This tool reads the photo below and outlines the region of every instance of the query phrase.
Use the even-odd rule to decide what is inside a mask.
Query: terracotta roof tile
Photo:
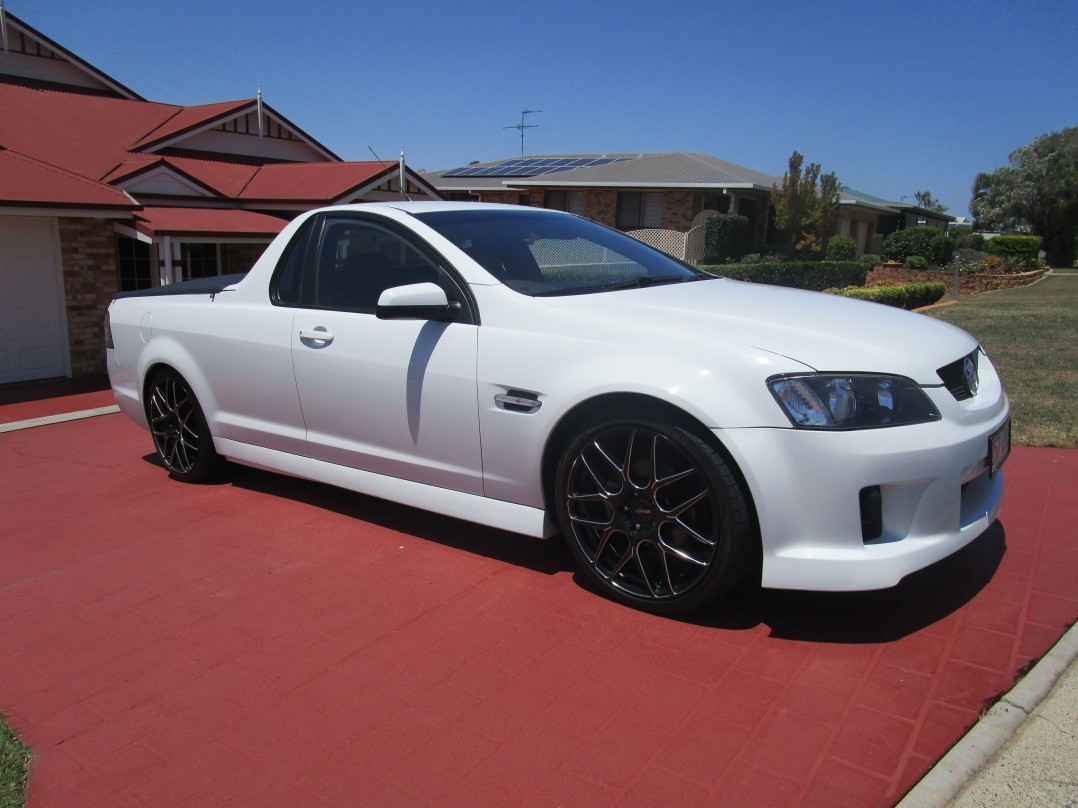
[[[138,206],[125,194],[117,188],[85,178],[63,169],[37,160],[12,150],[0,148],[0,204],[7,203],[63,207],[82,207],[128,209],[134,209]]]
[[[262,166],[239,196],[243,200],[323,201],[334,201],[365,185],[396,168],[396,162],[384,165],[373,161],[366,162],[273,164]]]
[[[159,235],[235,236],[240,235],[273,237],[287,225],[286,220],[250,211],[200,208],[154,207],[138,211],[136,218],[136,229],[150,236]]]

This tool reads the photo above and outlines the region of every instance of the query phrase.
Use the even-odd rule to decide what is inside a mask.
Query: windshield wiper
[[[634,288],[643,288],[663,284],[679,282],[686,282],[699,280],[699,276],[672,275],[658,276],[649,276],[645,275],[624,281],[610,284],[600,287],[599,291],[610,291]]]

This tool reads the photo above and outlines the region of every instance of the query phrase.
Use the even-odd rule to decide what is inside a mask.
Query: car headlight
[[[865,374],[805,374],[771,377],[767,382],[769,389],[795,427],[810,429],[860,429],[886,427],[929,422],[941,419],[940,414],[923,390],[911,380],[903,377]]]

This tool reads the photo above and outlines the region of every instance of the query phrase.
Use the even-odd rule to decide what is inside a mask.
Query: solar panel
[[[631,157],[593,157],[583,158],[519,158],[503,161],[495,165],[466,167],[453,169],[445,173],[443,177],[480,177],[493,178],[497,177],[520,178],[545,175],[578,168],[599,166],[631,159]]]

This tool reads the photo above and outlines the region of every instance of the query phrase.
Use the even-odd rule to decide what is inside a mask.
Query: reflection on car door
[[[368,219],[327,218],[313,257],[313,304],[297,312],[292,335],[293,362],[311,456],[328,462],[472,493],[483,493],[476,382],[477,326],[466,322],[437,322],[418,320],[378,320],[373,312],[381,291],[390,287],[428,281],[445,282],[436,265],[402,235]]]

